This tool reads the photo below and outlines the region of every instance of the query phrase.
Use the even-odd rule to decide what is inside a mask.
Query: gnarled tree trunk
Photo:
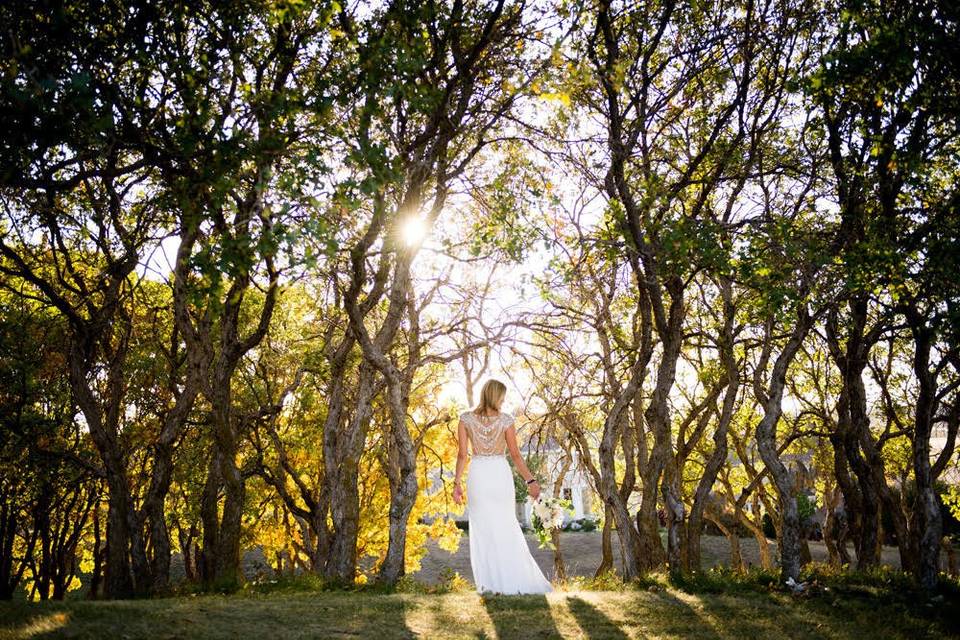
[[[801,535],[795,483],[795,479],[780,459],[776,441],[776,427],[782,413],[782,400],[787,372],[802,342],[814,321],[802,302],[797,314],[797,319],[789,338],[776,359],[766,389],[762,389],[760,381],[755,379],[755,392],[763,407],[763,416],[756,428],[756,435],[758,450],[773,479],[778,493],[780,522],[779,549],[782,578],[799,580],[801,565]],[[768,323],[762,361],[764,365],[769,357],[772,323]],[[762,371],[763,367],[758,366],[758,371]]]

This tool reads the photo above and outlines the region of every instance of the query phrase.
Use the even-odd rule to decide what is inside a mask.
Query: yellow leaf
[[[565,107],[570,107],[571,101],[569,94],[565,92],[551,92],[539,94],[541,98],[547,101],[553,101],[560,102]]]

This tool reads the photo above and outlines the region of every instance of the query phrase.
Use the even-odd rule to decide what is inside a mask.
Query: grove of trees
[[[428,538],[451,550],[461,541],[450,496],[456,420],[484,376],[499,373],[524,381],[513,394],[531,432],[555,440],[584,467],[604,513],[602,572],[618,564],[627,580],[664,567],[674,574],[701,569],[701,537],[708,523],[729,537],[734,568],[741,570],[740,531],[757,538],[763,564],[795,579],[808,559],[808,485],[826,516],[822,533],[832,563],[862,570],[878,566],[883,543],[896,545],[902,567],[925,589],[936,589],[960,496],[960,62],[960,10],[952,3],[865,0],[674,2],[476,0],[155,2],[45,0],[0,5],[0,581],[0,597],[60,598],[82,586],[91,597],[122,598],[170,591],[172,557],[180,554],[187,580],[226,589],[243,581],[242,553],[259,546],[276,572],[308,571],[342,584],[371,579],[391,585],[418,567]],[[778,553],[771,553],[761,514],[772,521]]]

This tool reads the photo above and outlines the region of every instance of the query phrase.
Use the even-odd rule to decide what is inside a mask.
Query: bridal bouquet
[[[555,548],[551,538],[551,530],[563,526],[565,512],[572,512],[572,505],[570,501],[557,498],[545,498],[541,497],[533,503],[533,515],[532,519],[533,529],[538,538],[540,548]]]

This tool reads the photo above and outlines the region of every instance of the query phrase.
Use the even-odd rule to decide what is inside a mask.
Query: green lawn
[[[689,593],[671,588],[614,592],[566,591],[543,597],[531,596],[482,598],[472,593],[425,594],[327,591],[195,596],[119,602],[0,603],[0,638],[369,638],[376,640],[399,638],[581,638],[585,639],[664,638],[742,639],[747,638],[846,638],[862,640],[960,637],[960,629],[947,612],[960,610],[952,599],[928,604],[890,594],[875,595],[866,590],[837,595],[831,590],[803,600],[782,592],[742,591],[726,593]]]

